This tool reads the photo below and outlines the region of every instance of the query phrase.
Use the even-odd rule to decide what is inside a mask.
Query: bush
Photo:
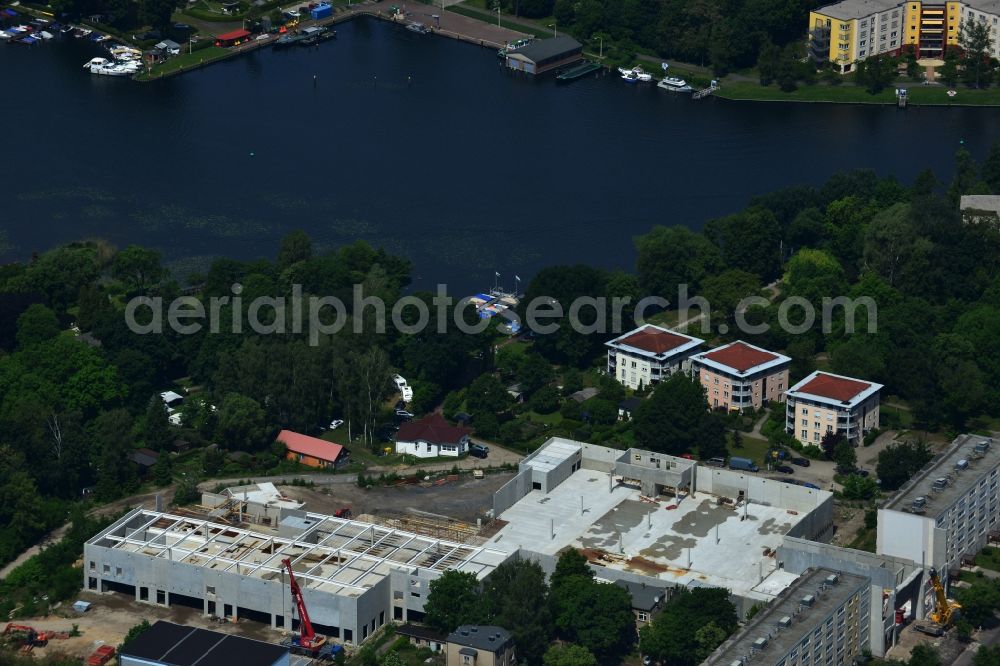
[[[558,392],[553,387],[545,386],[536,391],[534,395],[530,398],[529,404],[532,410],[539,414],[550,414],[556,411],[560,407]]]

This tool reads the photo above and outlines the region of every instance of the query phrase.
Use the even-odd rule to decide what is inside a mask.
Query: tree
[[[781,53],[780,49],[767,39],[762,45],[759,54],[757,64],[761,86],[769,86],[776,77]]]
[[[856,82],[867,89],[870,94],[877,94],[891,84],[896,75],[896,66],[894,58],[885,55],[866,58],[857,64]]]
[[[165,34],[171,24],[171,18],[176,6],[175,0],[142,0],[140,4],[140,17],[156,29]]]
[[[569,548],[562,553],[557,561],[555,569],[549,581],[551,587],[555,588],[566,579],[572,576],[579,576],[592,579],[595,573],[589,567],[587,558],[579,551],[574,548]]]
[[[466,405],[470,413],[475,417],[482,414],[496,414],[505,410],[509,404],[511,399],[503,385],[491,374],[483,374],[476,378],[469,386],[466,392]]]
[[[973,666],[997,666],[1000,662],[1000,645],[980,645],[973,658],[972,662]]]
[[[118,645],[117,652],[121,652],[122,647],[146,631],[151,627],[150,623],[144,618],[140,623],[135,625],[129,629],[121,644]]]
[[[827,460],[834,460],[835,455],[837,448],[842,442],[846,441],[844,436],[840,431],[831,430],[824,435],[821,441],[820,446]]]
[[[879,486],[873,479],[854,474],[850,474],[843,484],[843,495],[846,499],[853,500],[867,500],[877,496],[879,490]],[[868,517],[866,512],[866,527]]]
[[[994,194],[1000,193],[1000,142],[994,142],[986,159],[983,164],[981,171],[981,176],[983,180]]]
[[[989,86],[989,80],[992,76],[991,58],[992,42],[991,26],[984,20],[977,20],[971,17],[961,22],[959,41],[963,55],[963,72],[965,81],[976,88]]]
[[[853,445],[842,438],[836,445],[833,452],[833,459],[836,464],[837,470],[841,473],[848,473],[856,469],[857,457]]]
[[[129,290],[141,293],[160,282],[166,274],[160,263],[160,256],[158,252],[135,245],[130,245],[116,254],[112,263],[111,271],[114,278],[122,281]],[[169,15],[167,23],[169,26]],[[171,10],[173,6],[171,2]]]
[[[703,281],[700,294],[707,300],[711,309],[711,320],[717,331],[720,324],[725,324],[732,333],[737,331],[735,315],[742,301],[748,297],[760,294],[762,286],[760,278],[755,274],[736,269],[728,269],[720,274],[708,277]]]
[[[136,485],[135,469],[130,457],[132,446],[132,418],[125,409],[116,409],[100,413],[90,424],[92,448],[98,453],[97,464],[97,481],[95,493],[98,499],[105,501],[116,499]]]
[[[989,194],[989,187],[979,180],[979,172],[977,164],[969,151],[963,147],[956,151],[955,160],[956,164],[954,176],[947,193],[950,201],[957,206],[962,195],[973,194]]]
[[[959,76],[958,66],[960,61],[959,57],[951,50],[945,53],[944,63],[940,69],[939,74],[942,81],[949,87],[953,87],[957,84]]]
[[[898,489],[918,471],[931,460],[932,454],[924,441],[891,444],[879,453],[876,469],[881,488],[886,491],[892,491]]]
[[[559,636],[564,640],[582,645],[602,660],[627,652],[635,637],[635,623],[630,595],[627,590],[617,585],[597,582],[592,575],[563,575],[553,584],[549,596],[554,624]],[[600,612],[592,611],[600,608]]]
[[[598,666],[597,658],[588,650],[584,647],[580,645],[568,644],[559,644],[558,643],[550,646],[543,656],[543,666]]]
[[[537,562],[521,560],[508,560],[497,567],[491,575],[486,579],[482,595],[485,609],[486,622],[504,627],[512,633],[519,657],[532,666],[539,665],[550,642],[552,631],[548,600],[548,587],[545,582],[545,574]]]
[[[17,339],[18,347],[22,349],[34,344],[48,340],[57,336],[60,331],[59,321],[55,313],[44,305],[35,303],[29,306],[17,319]]]
[[[283,270],[293,264],[310,259],[312,256],[312,241],[304,231],[296,230],[285,235],[281,241],[281,245],[277,259],[277,266],[279,270]]]
[[[154,467],[154,480],[157,486],[163,487],[171,484],[173,480],[172,462],[166,449],[161,449]]]
[[[961,616],[975,626],[979,626],[993,619],[995,611],[1000,609],[1000,587],[995,580],[987,579],[982,581],[977,581],[968,588],[961,589],[956,592],[957,599],[962,607]]]
[[[718,416],[709,412],[702,387],[680,372],[658,385],[650,399],[646,400],[637,408],[633,419],[636,442],[644,449],[675,455],[692,451],[708,439],[703,432]],[[721,437],[724,448],[725,427],[720,432],[713,432],[710,437],[717,440]]]
[[[396,650],[390,650],[383,658],[381,662],[381,666],[406,666],[406,663]]]
[[[146,447],[156,451],[164,449],[172,444],[173,438],[170,431],[169,416],[165,405],[158,395],[154,395],[149,401],[143,426],[143,436]]]
[[[430,583],[429,593],[425,606],[425,623],[446,634],[455,631],[461,624],[476,624],[483,610],[479,594],[479,584],[474,574],[450,569]]]
[[[690,293],[695,293],[705,278],[720,271],[724,266],[718,250],[709,240],[685,227],[677,226],[670,227],[656,226],[647,235],[636,237],[637,267],[640,285],[648,293],[670,299],[676,298],[679,285],[686,284]]]
[[[256,450],[263,446],[266,442],[268,431],[265,421],[265,412],[257,402],[251,398],[237,393],[230,393],[225,396],[219,409],[217,434],[222,442],[229,448],[242,451],[251,451]]]
[[[558,391],[553,387],[546,386],[541,388],[532,395],[529,402],[532,410],[539,414],[550,414],[558,410],[560,405]]]
[[[640,632],[640,650],[656,659],[678,666],[693,666],[704,660],[718,644],[736,629],[738,619],[735,608],[729,600],[728,590],[715,588],[697,588],[690,590],[683,588],[676,588],[659,615]]]
[[[909,661],[907,666],[943,666],[940,657],[936,649],[925,644],[918,644],[912,649]]]

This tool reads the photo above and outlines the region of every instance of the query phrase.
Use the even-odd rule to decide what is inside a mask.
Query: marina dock
[[[558,74],[555,78],[559,81],[567,82],[576,80],[602,69],[602,65],[589,61],[583,61],[583,62]]]

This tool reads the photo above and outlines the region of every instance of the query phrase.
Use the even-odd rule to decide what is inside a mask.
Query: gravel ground
[[[356,516],[363,513],[386,516],[412,514],[417,512],[433,514],[472,523],[492,507],[493,493],[514,476],[512,472],[487,474],[481,481],[462,474],[459,481],[450,482],[440,486],[423,487],[419,485],[380,487],[364,490],[353,484],[339,484],[318,489],[295,486],[281,486],[282,493],[306,504],[305,509],[312,512],[332,514],[341,507],[350,507]]]

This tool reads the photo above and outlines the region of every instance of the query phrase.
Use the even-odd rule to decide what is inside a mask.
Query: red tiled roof
[[[217,36],[217,40],[226,41],[241,39],[249,37],[251,33],[244,29],[237,29]]]
[[[843,378],[819,372],[814,379],[798,389],[798,392],[810,394],[844,402],[849,401],[862,392],[869,388],[872,384],[856,380]]]
[[[440,445],[458,445],[463,438],[471,434],[472,430],[468,428],[451,425],[440,413],[435,413],[416,421],[408,422],[402,425],[396,436],[396,441],[411,442],[420,440]]]
[[[653,353],[658,354],[666,353],[691,341],[689,338],[656,328],[650,327],[634,333],[618,341],[618,344],[626,345]]]
[[[734,369],[742,373],[754,367],[765,364],[778,358],[776,354],[755,348],[741,341],[738,341],[712,351],[704,355],[705,358]]]
[[[277,437],[277,441],[283,442],[289,451],[313,457],[323,461],[335,462],[345,448],[339,444],[308,436],[288,430],[282,430]]]

